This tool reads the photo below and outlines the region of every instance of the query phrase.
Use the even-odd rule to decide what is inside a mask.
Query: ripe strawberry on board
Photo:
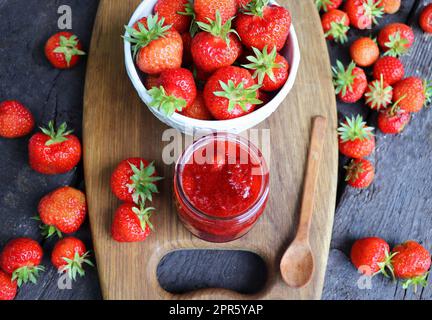
[[[152,101],[150,102],[150,106],[161,111],[167,116],[171,116],[176,112],[180,113],[192,105],[195,100],[197,93],[197,89],[193,75],[189,70],[182,68],[175,69],[171,69],[161,72],[159,80],[159,87],[155,87],[148,91],[149,95],[152,97]]]
[[[249,71],[240,67],[229,66],[218,70],[212,75],[206,84],[204,90],[204,99],[207,107],[215,118],[219,120],[226,120],[241,117],[255,110],[256,106],[262,102],[257,97],[260,85],[256,85],[256,83]]]
[[[366,103],[371,109],[375,110],[379,110],[387,108],[392,102],[393,94],[393,89],[391,86],[384,82],[382,75],[380,80],[375,80],[370,83],[366,91],[365,96]]]
[[[81,144],[78,138],[72,134],[73,130],[67,130],[67,124],[63,123],[57,130],[54,127],[54,122],[52,121],[48,124],[48,128],[41,128],[42,132],[34,134],[29,142],[29,162],[32,169],[40,173],[50,175],[63,174],[72,170],[80,161],[82,152]]]
[[[431,3],[425,7],[422,11],[419,18],[419,24],[423,31],[427,33],[432,33],[432,3]]]
[[[384,11],[384,13],[389,14],[394,14],[398,12],[401,6],[401,0],[381,0],[381,1],[379,4],[380,7],[383,7]]]
[[[35,241],[28,238],[18,238],[8,242],[5,246],[0,256],[0,266],[3,271],[12,276],[12,281],[16,281],[19,288],[22,284],[30,282],[36,284],[39,272],[46,270],[41,264],[43,253],[41,246]]]
[[[398,134],[402,132],[409,123],[412,115],[408,112],[399,108],[399,106],[395,106],[387,109],[380,112],[378,116],[378,129],[385,134]]]
[[[211,0],[194,0],[194,9],[197,21],[200,22],[207,23],[209,19],[215,21],[217,12],[219,12],[223,24],[225,24],[228,20],[233,18],[237,14],[238,5],[237,0],[217,0],[219,1]]]
[[[72,33],[68,32],[59,32],[48,39],[48,40],[45,46],[45,54],[50,63],[56,68],[61,69],[68,69],[74,67],[79,61],[81,56],[86,54],[82,49],[82,45],[80,41],[77,36]]]
[[[347,42],[348,40],[347,34],[350,29],[350,23],[348,15],[344,11],[333,9],[323,14],[321,18],[321,22],[326,39],[330,40],[334,40],[334,41],[342,44]]]
[[[415,36],[412,28],[405,24],[401,23],[393,23],[387,25],[380,31],[377,39],[380,46],[385,53],[386,56],[398,57],[404,54],[406,54],[413,44],[415,39]]]
[[[5,101],[0,104],[0,137],[12,139],[17,138],[23,137],[27,135],[33,130],[35,122],[32,114],[24,105],[17,101]]]
[[[349,66],[346,69],[344,66],[338,59],[336,65],[336,66],[332,68],[333,74],[333,82],[335,87],[335,91],[338,96],[340,100],[346,103],[354,103],[360,100],[363,96],[368,85],[366,75],[362,69],[357,67],[354,62],[351,62]]]
[[[290,67],[288,61],[276,51],[276,46],[270,53],[268,48],[266,47],[261,51],[253,47],[254,56],[248,56],[247,59],[250,63],[242,66],[252,71],[253,78],[257,80],[258,84],[262,85],[261,90],[266,91],[275,91],[284,86],[289,76],[289,69]]]
[[[338,128],[339,142],[339,149],[342,154],[348,157],[357,159],[364,158],[370,155],[374,151],[375,145],[375,138],[372,132],[374,128],[366,126],[366,122],[364,122],[362,116],[358,115],[354,117],[346,117],[346,122],[341,124],[342,125]]]
[[[250,49],[254,47],[262,51],[266,46],[272,49],[275,45],[279,52],[284,46],[289,34],[292,20],[290,12],[285,8],[275,5],[269,5],[269,0],[252,0],[248,5],[236,18],[236,29],[239,34],[243,44]]]
[[[160,17],[165,19],[166,25],[172,25],[172,27],[180,33],[186,32],[189,28],[192,20],[192,16],[180,13],[186,13],[186,6],[190,6],[189,0],[158,0],[154,8],[154,12]]]
[[[426,102],[425,89],[423,85],[423,81],[419,78],[415,77],[409,77],[394,84],[393,89],[393,101],[399,105],[401,109],[406,111],[415,113],[421,111]]]
[[[315,0],[315,4],[318,10],[321,11],[327,12],[331,10],[339,8],[342,3],[342,0]]]
[[[377,19],[382,17],[384,13],[384,9],[379,5],[381,1],[373,0],[347,0],[345,3],[345,10],[349,17],[351,25],[356,28],[361,30],[366,29],[370,29],[373,25],[378,23]]]
[[[17,293],[17,285],[16,281],[12,281],[12,277],[4,272],[0,270],[0,301],[7,301],[14,300],[15,297]]]
[[[375,41],[368,37],[361,37],[354,41],[350,47],[350,54],[352,59],[358,66],[363,67],[367,67],[371,66],[378,60],[380,53],[378,46]]]
[[[372,183],[374,179],[375,173],[375,169],[371,162],[365,159],[353,159],[348,166],[345,167],[347,172],[345,181],[353,188],[361,189],[368,188]]]
[[[375,64],[373,68],[373,79],[380,80],[382,76],[385,83],[392,85],[399,81],[403,79],[405,73],[403,64],[400,60],[394,57],[386,56],[379,59]]]
[[[190,118],[201,120],[212,120],[214,119],[207,107],[206,107],[204,99],[203,94],[202,92],[198,92],[195,100],[191,107],[187,108],[182,114]]]
[[[61,187],[43,197],[39,203],[38,208],[39,217],[44,226],[41,226],[42,231],[42,235],[48,238],[56,234],[61,238],[63,234],[71,234],[77,232],[80,228],[85,220],[87,213],[87,206],[85,194],[79,190],[69,187]]]

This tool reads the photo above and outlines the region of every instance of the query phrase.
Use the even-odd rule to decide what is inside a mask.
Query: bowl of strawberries
[[[222,1],[204,0],[144,0],[135,11],[126,29],[124,37],[124,52],[127,72],[132,83],[142,100],[156,117],[167,125],[187,134],[205,131],[219,131],[238,133],[248,130],[267,119],[279,106],[289,93],[294,84],[300,63],[300,50],[291,15],[287,9],[270,0],[226,0]]]

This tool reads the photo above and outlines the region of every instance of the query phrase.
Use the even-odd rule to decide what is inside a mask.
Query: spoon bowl
[[[297,240],[293,242],[289,249],[285,253],[282,259],[280,266],[282,276],[284,281],[291,287],[296,288],[300,288],[308,285],[312,278],[314,270],[314,260],[311,247],[307,242]]]

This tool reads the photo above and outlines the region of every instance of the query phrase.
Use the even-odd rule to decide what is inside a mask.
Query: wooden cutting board
[[[162,133],[168,128],[157,120],[140,100],[128,78],[124,67],[122,35],[125,25],[140,1],[136,0],[101,0],[93,34],[93,38],[89,57],[84,102],[84,121],[85,177],[92,231],[102,290],[105,299],[319,299],[322,291],[332,229],[336,195],[338,156],[336,130],[337,124],[336,103],[331,80],[331,74],[328,54],[317,12],[312,1],[282,0],[278,2],[287,7],[292,13],[301,48],[302,61],[294,89],[275,114],[259,127],[271,130],[271,196],[265,213],[256,226],[248,235],[232,243],[216,245],[194,238],[178,220],[172,198],[172,185],[173,167],[164,165],[162,161],[162,149],[167,144],[162,142]],[[250,250],[257,253],[267,262],[269,278],[263,291],[253,296],[245,296],[219,289],[207,289],[180,296],[167,293],[159,286],[156,275],[157,266],[161,258],[173,250],[198,248]],[[122,159],[137,156],[156,161],[158,172],[166,178],[160,185],[161,194],[155,197],[154,204],[158,212],[153,221],[157,231],[146,242],[137,244],[118,244],[110,238],[110,225],[119,201],[111,194],[109,186],[111,172]],[[316,200],[311,242],[316,260],[316,271],[310,285],[302,289],[290,289],[283,282],[279,272],[279,266],[281,255],[294,236],[297,225],[299,204],[311,127],[311,118],[317,115],[324,115],[330,120],[319,180],[319,190]]]

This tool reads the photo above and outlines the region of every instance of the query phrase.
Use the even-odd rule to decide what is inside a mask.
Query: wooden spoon
[[[314,201],[319,170],[319,166],[323,149],[327,126],[327,119],[320,116],[313,119],[313,126],[307,165],[300,215],[300,221],[298,231],[295,239],[285,253],[282,259],[280,266],[281,273],[284,280],[288,286],[296,288],[301,288],[310,283],[314,270],[314,260],[312,251],[309,241],[309,235],[314,206]]]

